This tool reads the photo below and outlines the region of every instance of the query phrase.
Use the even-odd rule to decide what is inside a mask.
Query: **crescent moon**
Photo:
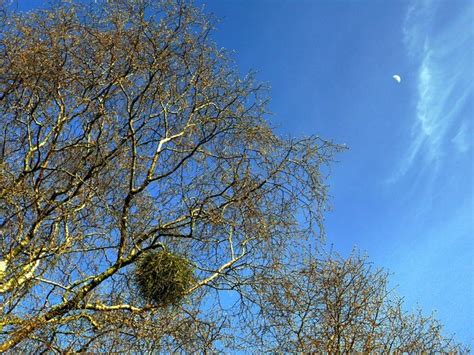
[[[401,77],[399,75],[395,74],[394,76],[393,74],[393,79],[396,80],[399,84],[401,81]]]

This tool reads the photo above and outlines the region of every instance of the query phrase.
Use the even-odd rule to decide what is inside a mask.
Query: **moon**
[[[399,84],[401,82],[401,78],[398,74],[394,74],[396,75],[393,75],[393,79],[396,80]]]

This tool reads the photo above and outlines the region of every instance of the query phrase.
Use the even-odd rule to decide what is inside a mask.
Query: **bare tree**
[[[223,53],[207,38],[212,23],[196,9],[180,1],[121,1],[86,6],[64,2],[57,7],[25,14],[6,13],[0,34],[0,97],[1,111],[0,162],[1,292],[2,298],[0,349],[112,350],[117,351],[148,346],[209,346],[220,336],[218,330],[224,326],[220,317],[202,313],[199,301],[218,288],[230,289],[245,284],[245,278],[278,254],[288,241],[318,230],[327,193],[320,170],[338,147],[316,137],[297,140],[278,138],[264,121],[266,89],[254,83],[251,75],[240,79]],[[196,283],[188,289],[189,301],[179,309],[163,309],[140,299],[133,281],[134,268],[143,253],[166,248],[190,260],[196,271]],[[311,224],[297,224],[296,213],[304,207]]]
[[[304,351],[314,349],[361,349],[359,339],[352,348],[347,345],[348,324],[337,333],[326,333],[325,346],[313,342],[306,325],[322,319],[305,320],[298,338],[292,322],[311,302],[312,293],[298,284],[312,280],[311,263],[297,280],[289,264],[288,251],[298,251],[309,239],[321,236],[326,199],[325,168],[340,147],[317,137],[294,139],[277,137],[265,121],[266,88],[254,82],[251,74],[241,79],[224,53],[208,39],[213,21],[183,1],[114,0],[91,3],[66,1],[53,8],[24,14],[13,13],[4,5],[0,15],[0,351],[54,352],[148,352],[158,349],[169,352],[224,349]],[[169,275],[173,281],[177,273],[139,269],[150,260],[182,261],[184,280],[170,291],[169,285],[157,284],[157,289],[167,291],[166,297],[158,295],[147,280],[136,282],[136,275]],[[328,292],[337,280],[332,267],[349,273],[358,263],[325,263]],[[360,282],[374,283],[358,291],[373,302],[383,296],[369,296],[367,292],[383,293],[378,277],[359,277]],[[381,350],[380,342],[366,340],[365,349]],[[334,313],[332,308],[327,308],[327,323]],[[177,302],[166,303],[178,291]],[[352,324],[353,340],[360,334]],[[159,303],[141,296],[152,295]],[[408,349],[428,349],[411,345]],[[401,349],[397,342],[390,349]]]
[[[345,259],[333,254],[316,256],[309,254],[299,263],[282,272],[278,271],[268,276],[269,280],[260,280],[258,290],[260,310],[259,324],[254,326],[259,339],[262,351],[304,352],[350,353],[354,352],[373,353],[403,353],[424,352],[428,353],[451,352],[464,352],[468,350],[442,334],[442,325],[432,316],[424,316],[421,310],[411,313],[405,311],[402,299],[396,296],[393,290],[388,288],[388,274],[381,269],[373,269],[367,259],[356,252]]]

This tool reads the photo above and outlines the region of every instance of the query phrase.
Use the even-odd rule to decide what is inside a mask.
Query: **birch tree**
[[[24,14],[13,13],[4,8],[0,37],[0,229],[1,325],[0,350],[129,351],[157,346],[172,350],[211,346],[220,336],[225,325],[216,308],[207,314],[199,302],[220,298],[218,289],[243,289],[254,271],[266,265],[290,241],[319,231],[327,197],[322,170],[338,147],[317,137],[287,139],[276,136],[265,121],[266,89],[250,76],[240,77],[222,49],[217,48],[208,37],[213,23],[198,10],[181,1],[110,1],[89,5],[62,2],[59,6]],[[141,300],[132,275],[142,254],[166,249],[189,260],[195,271],[195,282],[187,289],[188,300],[179,307],[156,306]],[[299,223],[296,214],[303,209],[309,223]]]

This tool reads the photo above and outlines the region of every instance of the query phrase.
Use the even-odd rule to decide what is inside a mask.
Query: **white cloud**
[[[473,139],[472,134],[466,120],[461,126],[458,131],[458,132],[455,137],[451,140],[452,142],[455,146],[458,151],[458,152],[462,153],[466,152],[470,149],[472,142]]]
[[[463,122],[468,119],[464,113],[469,101],[473,96],[473,88],[472,77],[474,73],[472,65],[473,57],[474,31],[472,24],[474,11],[462,11],[452,14],[452,18],[444,23],[437,23],[440,2],[421,1],[412,3],[407,12],[404,28],[404,42],[410,59],[417,67],[416,104],[416,110],[413,117],[411,142],[403,160],[391,181],[395,181],[402,177],[415,166],[415,160],[419,170],[421,164],[435,168],[439,167],[445,157],[450,143],[455,142],[458,150],[467,149],[467,129]],[[453,141],[452,130],[457,126],[463,128]]]

